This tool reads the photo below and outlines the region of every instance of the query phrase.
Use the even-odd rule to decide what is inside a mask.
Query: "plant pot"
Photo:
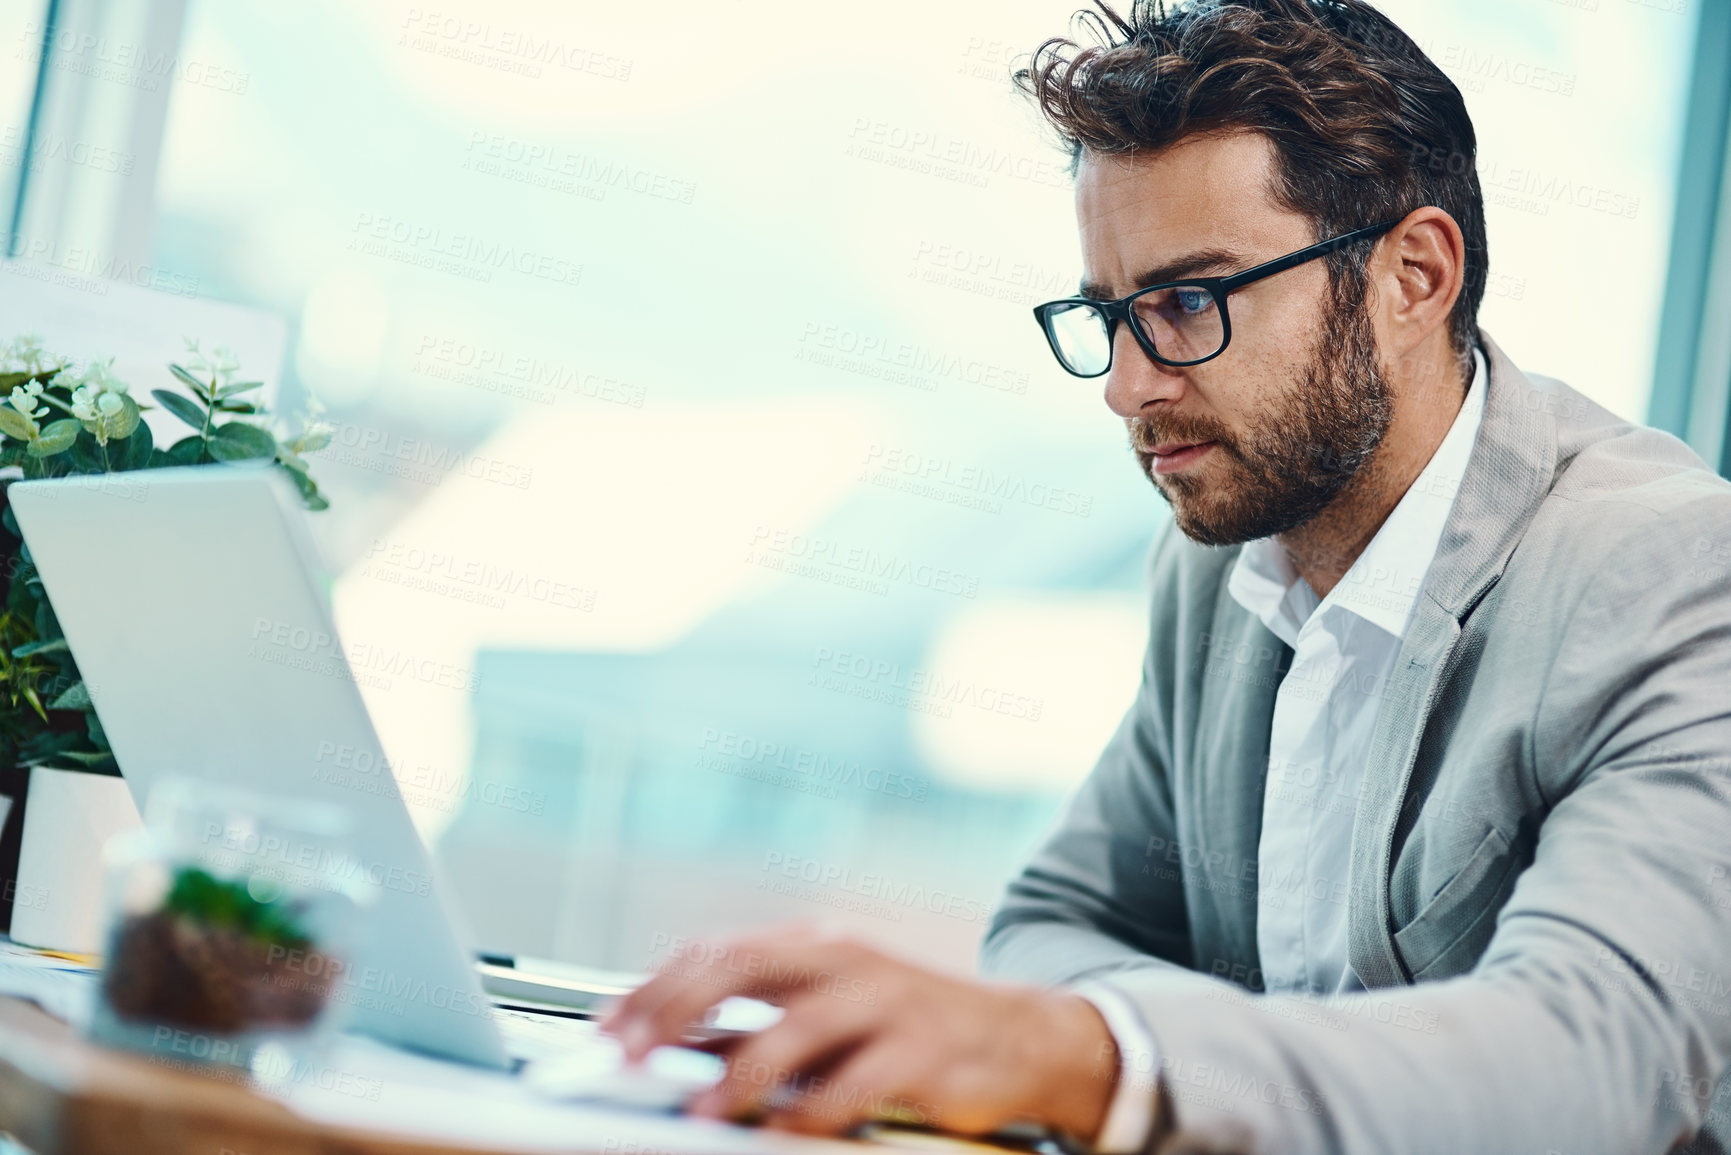
[[[141,827],[142,823],[124,778],[40,766],[31,768],[10,934],[13,941],[33,947],[87,953],[102,953],[102,847],[111,836]]]

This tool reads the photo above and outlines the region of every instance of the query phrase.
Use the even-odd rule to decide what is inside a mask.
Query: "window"
[[[1135,689],[1145,626],[1141,559],[1166,517],[1096,393],[1053,364],[1027,307],[1072,289],[1079,272],[1068,176],[1007,79],[1012,58],[1064,27],[1074,0],[938,7],[901,0],[815,16],[807,5],[473,3],[440,9],[316,0],[289,7],[192,0],[171,84],[148,248],[154,264],[196,278],[200,293],[276,311],[292,325],[284,403],[318,395],[338,429],[317,470],[335,505],[317,524],[340,578],[335,599],[403,794],[449,868],[484,946],[638,968],[675,936],[797,915],[825,915],[948,964],[967,967],[1000,890],[1115,726]],[[1658,332],[1695,19],[1682,0],[1389,0],[1388,9],[1462,86],[1479,127],[1494,266],[1484,325],[1525,368],[1566,378],[1629,418],[1646,412]]]

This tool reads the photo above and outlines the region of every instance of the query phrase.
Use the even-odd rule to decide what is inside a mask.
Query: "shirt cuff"
[[[1103,1017],[1119,1053],[1119,1080],[1099,1133],[1091,1146],[1101,1155],[1127,1155],[1144,1150],[1151,1138],[1157,1121],[1159,1056],[1157,1043],[1136,1007],[1123,993],[1108,985],[1096,982],[1074,988],[1074,993],[1089,1001]]]

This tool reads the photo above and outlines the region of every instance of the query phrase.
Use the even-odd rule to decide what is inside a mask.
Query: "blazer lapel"
[[[1496,581],[1552,484],[1558,455],[1557,401],[1579,404],[1576,395],[1538,390],[1484,333],[1479,334],[1488,364],[1489,393],[1477,441],[1402,647],[1387,682],[1373,732],[1365,777],[1355,815],[1350,871],[1349,957],[1355,973],[1370,988],[1410,982],[1394,946],[1389,889],[1393,841],[1420,743],[1457,650],[1462,621]]]

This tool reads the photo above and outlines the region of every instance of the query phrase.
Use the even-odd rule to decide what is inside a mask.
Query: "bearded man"
[[[1193,1149],[1269,1152],[1722,1152],[1731,1138],[1731,521],[1731,488],[1674,437],[1622,421],[1562,383],[1524,374],[1475,323],[1489,268],[1473,128],[1458,90],[1402,31],[1360,0],[1210,0],[1174,11],[1140,0],[1129,15],[1093,14],[1097,44],[1048,41],[1017,77],[1072,151],[1085,278],[1078,294],[1035,310],[1056,357],[1075,376],[1098,380],[1175,522],[1153,550],[1151,636],[1136,703],[1051,836],[1008,890],[983,949],[989,984],[942,977],[810,928],[768,932],[713,951],[714,966],[651,980],[609,1020],[633,1055],[672,1039],[724,995],[749,988],[786,1006],[781,1022],[737,1045],[727,1078],[694,1109],[825,1133],[886,1114],[978,1133],[1031,1119],[1105,1152]],[[833,997],[838,975],[875,984],[872,1005]],[[1615,316],[1581,317],[1583,333],[1616,340]]]

